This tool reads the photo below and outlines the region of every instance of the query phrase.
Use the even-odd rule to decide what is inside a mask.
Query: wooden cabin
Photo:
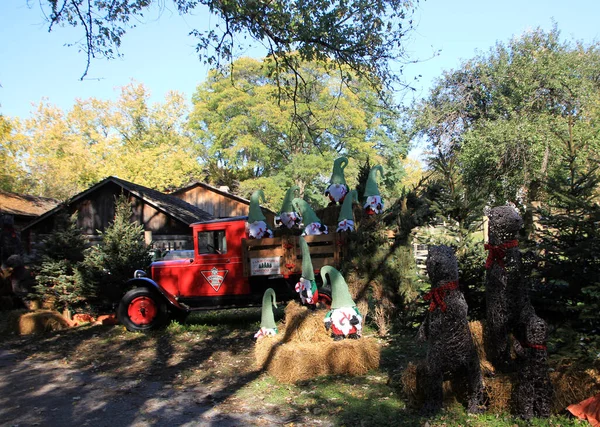
[[[6,192],[0,190],[0,216],[10,215],[13,219],[14,229],[18,232],[31,222],[41,215],[54,208],[60,203],[55,199]]]
[[[99,231],[104,231],[114,219],[116,198],[123,193],[128,198],[133,208],[132,221],[143,226],[146,242],[155,248],[166,249],[193,249],[193,243],[190,225],[195,222],[213,219],[211,214],[177,197],[167,194],[111,176],[42,215],[22,229],[22,240],[31,251],[35,251],[37,242],[39,242],[54,229],[56,215],[65,209],[69,215],[77,212],[78,225],[84,234],[92,244],[100,241],[101,237]]]
[[[226,187],[217,188],[207,184],[199,182],[195,182],[185,187],[174,191],[171,195],[179,198],[205,211],[216,218],[225,218],[248,215],[249,210],[250,200],[241,197],[230,193]],[[260,207],[267,220],[267,224],[273,228],[274,223],[275,213],[264,207]]]

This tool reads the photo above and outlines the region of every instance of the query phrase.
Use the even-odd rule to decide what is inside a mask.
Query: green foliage
[[[382,216],[359,219],[359,227],[356,232],[348,236],[348,254],[356,254],[346,259],[343,267],[345,274],[353,278],[349,282],[358,300],[367,300],[369,308],[369,315],[367,321],[374,323],[380,332],[397,327],[413,327],[422,310],[417,300],[424,287],[423,281],[419,280],[411,240],[406,238],[427,214],[427,209],[414,194],[405,195]]]
[[[198,138],[207,142],[208,152],[205,168],[209,171],[222,171],[208,178],[217,181],[240,181],[243,195],[247,189],[260,188],[257,179],[270,179],[270,186],[285,183],[282,187],[283,192],[292,185],[298,185],[304,197],[317,207],[325,201],[322,195],[329,177],[333,160],[341,155],[351,159],[345,172],[350,187],[358,173],[358,163],[369,157],[390,167],[390,179],[402,175],[403,168],[400,160],[407,152],[408,142],[400,126],[398,113],[376,97],[374,92],[361,79],[353,79],[351,88],[345,87],[337,74],[317,63],[302,63],[304,76],[298,89],[292,93],[282,92],[278,85],[283,80],[295,79],[291,69],[274,73],[272,58],[262,61],[246,58],[242,58],[234,62],[227,73],[212,71],[205,83],[199,86],[193,97],[194,110],[190,116],[190,125]],[[270,196],[278,203],[283,193]],[[397,182],[388,182],[392,190]]]
[[[596,130],[599,118],[598,109],[600,98],[597,71],[600,60],[600,43],[589,44],[561,42],[559,31],[555,28],[547,33],[539,29],[527,33],[504,44],[500,42],[488,52],[464,62],[459,69],[446,72],[431,91],[429,98],[415,105],[413,113],[415,131],[431,143],[434,158],[455,158],[468,192],[479,190],[489,195],[488,202],[492,204],[503,204],[507,201],[526,203],[533,200],[544,200],[547,178],[557,178],[561,173],[562,156],[567,150],[566,141],[571,138],[585,142],[579,161],[583,161],[586,155],[596,158],[600,147],[600,139]]]
[[[2,181],[11,183],[11,191],[35,195],[65,199],[85,190],[107,176],[112,175],[152,188],[163,190],[182,186],[202,175],[202,169],[198,160],[205,155],[204,146],[195,142],[186,124],[188,105],[183,96],[174,92],[168,93],[163,103],[149,104],[149,91],[142,85],[133,82],[121,89],[121,96],[115,101],[103,101],[93,98],[77,101],[70,111],[65,111],[46,103],[40,103],[29,119],[22,122],[10,121],[11,131],[4,133],[0,130],[0,158],[6,166]]]
[[[406,56],[403,46],[405,36],[412,28],[411,14],[414,2],[409,0],[342,1],[298,0],[274,3],[266,1],[254,1],[174,0],[174,4],[179,14],[211,14],[224,23],[209,29],[193,29],[190,33],[198,38],[196,50],[208,65],[219,64],[223,60],[229,63],[237,53],[248,49],[241,40],[251,39],[266,48],[268,57],[273,58],[275,73],[285,72],[292,67],[294,74],[291,80],[280,79],[283,88],[286,83],[292,86],[304,77],[304,69],[298,60],[332,62],[331,69],[340,72],[341,82],[351,86],[353,75],[368,76],[372,86],[379,88],[383,85],[391,86],[399,77],[398,67],[402,67]],[[154,8],[155,2],[147,0],[120,0],[109,2],[61,2],[48,0],[40,2],[51,27],[64,25],[76,27],[82,32],[79,46],[87,55],[87,65],[82,77],[86,75],[92,58],[102,56],[110,59],[118,55],[118,49],[126,32],[140,23],[153,11],[160,13],[165,6],[161,3],[158,10]]]
[[[598,324],[600,309],[600,235],[598,228],[600,221],[600,209],[598,205],[600,178],[597,166],[586,168],[582,172],[580,163],[576,161],[577,150],[573,149],[572,155],[564,159],[565,172],[549,182],[549,201],[539,209],[539,229],[534,236],[537,241],[537,248],[540,252],[542,261],[539,266],[539,273],[543,281],[539,288],[548,290],[541,293],[540,298],[552,299],[550,306],[560,309],[558,316],[564,316],[570,312],[576,314],[581,324],[593,328]]]
[[[44,240],[41,255],[41,265],[36,277],[37,283],[34,287],[35,292],[43,299],[53,299],[55,304],[59,309],[69,309],[83,303],[83,284],[77,270],[83,258],[82,254],[86,246],[86,241],[77,225],[77,212],[69,217],[65,212],[56,214],[55,227],[52,233]]]
[[[126,290],[126,282],[133,277],[135,269],[146,269],[150,263],[151,256],[144,240],[143,227],[131,222],[131,207],[126,196],[122,195],[115,200],[115,216],[113,222],[101,233],[102,241],[100,245],[91,247],[86,251],[84,260],[81,265],[80,271],[85,282],[84,295],[92,304],[108,307],[115,306]]]

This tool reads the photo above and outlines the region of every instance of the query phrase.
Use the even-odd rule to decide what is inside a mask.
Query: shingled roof
[[[213,216],[201,209],[188,203],[177,197],[170,195],[136,184],[121,179],[113,176],[109,176],[83,192],[78,194],[59,206],[41,216],[24,228],[28,228],[34,225],[63,208],[63,206],[72,204],[85,197],[99,188],[109,183],[114,183],[133,195],[139,198],[157,210],[166,214],[188,225],[197,222],[213,219]]]
[[[19,194],[2,191],[0,189],[0,214],[6,214],[31,217],[36,217],[56,207],[59,203],[59,201],[55,199]]]

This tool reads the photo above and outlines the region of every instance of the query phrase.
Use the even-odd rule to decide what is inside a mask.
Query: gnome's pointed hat
[[[352,209],[353,205],[353,201],[358,202],[358,195],[356,190],[351,190],[346,196],[343,201],[339,216],[338,217],[338,222],[345,220],[354,220],[353,211]]]
[[[380,195],[378,188],[376,178],[376,174],[378,170],[383,178],[383,167],[380,165],[376,165],[370,170],[365,189],[364,194],[364,198],[371,196],[376,196]]]
[[[264,204],[265,198],[263,190],[256,190],[252,195],[250,201],[249,213],[248,218],[248,222],[251,223],[258,221],[266,221],[266,218],[262,212],[260,205],[260,199]]]
[[[268,329],[274,329],[277,327],[274,318],[273,310],[271,306],[277,308],[275,292],[272,288],[268,288],[265,292],[263,296],[262,302],[261,321],[261,327]]]
[[[349,292],[348,287],[341,273],[333,267],[327,265],[322,267],[320,272],[324,285],[327,281],[326,275],[329,275],[329,277],[332,293],[332,301],[331,308],[334,309],[344,307],[352,307],[356,306]]]
[[[345,157],[340,157],[335,160],[334,163],[332,175],[329,184],[341,184],[346,185],[344,174],[344,169],[348,163],[348,159]]]
[[[300,198],[294,198],[292,201],[293,206],[296,208],[296,211],[300,212],[303,219],[303,223],[306,225],[316,222],[321,223],[321,220],[317,216],[315,212],[305,200]]]
[[[315,280],[314,271],[308,245],[306,241],[303,236],[299,236],[299,245],[301,250],[302,256],[302,272],[301,276],[305,279],[310,281]]]
[[[284,197],[280,213],[287,212],[293,212],[295,211],[291,201],[295,198],[295,193],[300,191],[300,190],[299,186],[294,185],[289,188],[286,193]]]

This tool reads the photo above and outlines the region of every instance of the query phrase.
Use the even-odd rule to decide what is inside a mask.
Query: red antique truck
[[[294,287],[301,274],[301,251],[298,245],[299,236],[290,234],[257,240],[246,238],[245,227],[247,216],[207,221],[192,224],[194,247],[193,258],[156,261],[150,265],[150,277],[144,271],[138,270],[128,284],[132,289],[123,296],[117,312],[120,322],[132,331],[148,330],[165,325],[170,318],[179,319],[196,310],[253,306],[260,305],[264,291],[273,287],[280,302],[297,297]],[[306,237],[315,273],[324,265],[339,266],[344,250],[343,234],[334,233]],[[330,292],[322,288],[319,293],[325,304],[330,297]],[[320,275],[314,274],[318,281]]]

